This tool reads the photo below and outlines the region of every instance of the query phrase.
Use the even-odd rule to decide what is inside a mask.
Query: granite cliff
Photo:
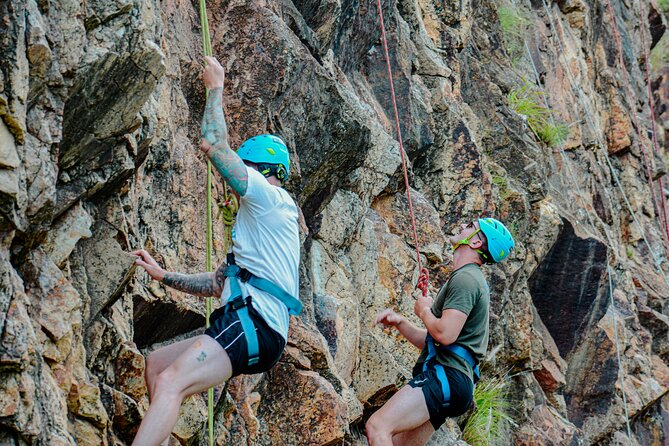
[[[419,248],[435,291],[450,271],[447,237],[458,223],[483,215],[499,217],[513,230],[519,246],[508,262],[485,269],[492,289],[491,340],[483,374],[508,377],[513,420],[502,444],[531,445],[628,444],[627,419],[633,445],[669,444],[669,268],[663,236],[659,181],[666,177],[669,142],[669,64],[661,57],[654,61],[649,99],[645,65],[647,51],[666,45],[667,2],[597,1],[387,0],[383,5],[418,228]],[[0,445],[129,445],[148,403],[143,376],[145,355],[157,346],[202,331],[205,302],[160,286],[135,269],[129,251],[144,246],[170,271],[202,272],[205,252],[205,166],[197,144],[205,93],[200,78],[203,63],[197,2],[177,0],[0,0]],[[268,374],[236,378],[216,391],[216,445],[364,444],[364,419],[408,379],[417,352],[405,341],[372,325],[374,314],[390,305],[410,317],[417,272],[375,1],[347,0],[216,0],[207,2],[214,52],[228,71],[224,101],[233,147],[255,133],[279,133],[289,144],[295,172],[286,186],[301,210],[301,297],[306,310],[291,322],[290,342],[280,363]],[[196,395],[183,406],[172,443],[206,445],[206,400]],[[519,97],[537,100],[559,138],[548,136],[513,100]],[[462,444],[460,427],[452,421],[435,436],[433,444]],[[215,234],[216,259],[223,260],[221,224]],[[655,122],[659,151],[653,151],[651,121]],[[621,56],[614,28],[621,35]]]

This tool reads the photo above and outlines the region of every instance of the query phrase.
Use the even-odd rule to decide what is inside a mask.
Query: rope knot
[[[421,268],[421,271],[418,279],[417,288],[419,288],[422,292],[423,296],[427,296],[428,289],[429,285],[429,271],[425,268]]]
[[[235,216],[238,210],[238,201],[234,195],[230,195],[227,200],[218,204],[218,212],[216,218],[222,221],[226,227],[233,227],[235,220]]]

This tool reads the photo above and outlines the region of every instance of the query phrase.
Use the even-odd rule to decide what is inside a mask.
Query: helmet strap
[[[477,229],[468,236],[467,237],[456,242],[453,247],[454,250],[458,248],[463,245],[464,245],[470,246],[470,242],[471,238],[481,231],[480,227],[479,229]],[[477,252],[480,250],[476,250]]]
[[[486,263],[491,262],[488,254],[482,250],[471,247],[470,242],[471,238],[473,238],[477,233],[482,232],[480,228],[468,235],[466,238],[462,239],[455,243],[453,247],[454,251],[458,248],[463,245],[467,245],[479,255]]]
[[[475,249],[475,250],[483,260],[484,262],[489,264],[494,263],[490,257],[488,253],[484,252],[484,251],[479,249]]]
[[[477,253],[483,259],[484,263],[492,263],[489,254],[480,249],[472,248],[470,244],[470,240],[478,233],[483,231],[479,228],[478,229],[465,238],[460,240],[454,244],[453,249],[454,251],[458,248],[463,245],[467,245]]]
[[[274,176],[283,183],[287,178],[287,174],[286,170],[282,164],[257,163],[258,170],[261,174],[267,178],[273,176]]]

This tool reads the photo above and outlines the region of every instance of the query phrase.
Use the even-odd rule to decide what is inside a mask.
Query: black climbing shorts
[[[257,363],[251,366],[248,365],[248,352],[247,341],[236,311],[225,312],[224,307],[215,310],[210,317],[210,327],[204,332],[218,342],[226,351],[231,361],[233,372],[232,376],[261,373],[271,369],[280,358],[285,347],[286,342],[280,334],[269,327],[265,321],[249,302],[249,315],[255,327],[259,346],[259,359]]]
[[[445,373],[447,377],[450,389],[450,401],[445,403],[441,384],[433,367],[428,368],[424,373],[422,370],[423,364],[419,363],[414,368],[413,373],[414,377],[408,384],[414,388],[421,388],[424,396],[430,417],[430,421],[436,432],[445,421],[446,417],[456,417],[465,413],[469,407],[473,399],[473,383],[465,374],[453,368],[448,367],[444,367]]]

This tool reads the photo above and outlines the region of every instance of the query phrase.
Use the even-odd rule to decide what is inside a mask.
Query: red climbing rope
[[[421,264],[418,238],[417,234],[415,218],[413,209],[405,158],[405,154],[401,132],[399,117],[395,93],[387,43],[382,9],[381,0],[377,0],[377,4],[381,29],[383,47],[387,68],[392,102],[393,104],[394,114],[402,164],[409,209],[416,252],[416,259],[420,274],[417,286],[422,292],[425,297],[427,294],[429,279],[429,273]]]
[[[632,114],[638,137],[638,143],[642,152],[654,205],[658,212],[658,219],[667,248],[669,251],[669,225],[667,221],[667,214],[662,185],[660,180],[660,191],[662,198],[662,204],[658,203],[653,180],[651,167],[642,138],[640,124],[636,113],[634,101],[635,96],[632,90],[630,76],[625,66],[623,58],[622,39],[619,33],[611,0],[607,0],[607,8],[612,22],[612,26],[618,54],[618,62],[624,75],[628,91],[629,97],[632,102]],[[652,113],[652,98],[650,95],[650,85],[648,86],[649,96],[649,101],[651,104],[651,120],[654,129],[654,116]],[[645,31],[642,23],[643,38],[645,42]],[[645,43],[643,45],[645,50]],[[646,55],[646,61],[648,56]]]
[[[643,6],[643,2],[639,2],[639,8],[641,23],[642,41],[642,45],[644,52],[645,71],[647,84],[647,93],[649,102],[653,144],[654,152],[658,155],[660,152],[657,137],[655,123],[655,116],[652,91],[649,62],[650,57],[646,41],[645,27],[643,25],[644,11]],[[658,178],[658,183],[660,191],[662,209],[665,227],[664,227],[667,238],[667,249],[669,254],[669,220],[667,214],[666,203],[663,182],[662,178]]]

